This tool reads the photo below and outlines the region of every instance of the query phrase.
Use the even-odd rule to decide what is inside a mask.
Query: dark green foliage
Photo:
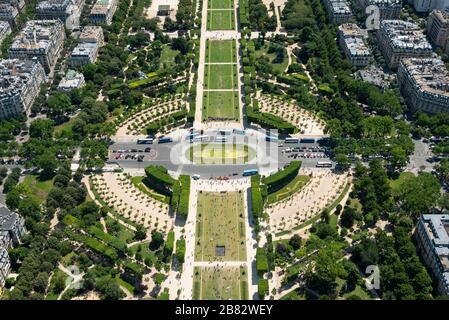
[[[286,167],[280,171],[265,178],[264,177],[262,181],[267,187],[268,194],[275,192],[281,189],[290,182],[296,177],[301,166],[301,161],[297,161],[293,161]]]

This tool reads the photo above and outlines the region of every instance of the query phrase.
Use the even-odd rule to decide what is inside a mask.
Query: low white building
[[[68,92],[74,89],[78,89],[83,87],[85,85],[85,81],[84,77],[82,73],[77,73],[77,72],[73,70],[69,70],[60,82],[58,86],[58,90],[66,92]]]

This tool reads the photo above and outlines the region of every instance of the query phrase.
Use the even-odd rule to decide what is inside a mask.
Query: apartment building
[[[0,289],[4,287],[5,285],[6,280],[10,273],[11,269],[11,265],[7,250],[5,248],[1,247],[0,248]]]
[[[8,35],[11,33],[11,29],[9,23],[5,21],[0,21],[0,45],[7,36]]]
[[[98,26],[85,26],[82,31],[79,38],[80,42],[74,49],[71,54],[70,59],[70,65],[75,68],[89,63],[93,63],[96,61],[100,47],[104,45],[104,38],[102,28]]]
[[[449,72],[442,61],[434,58],[422,59],[411,58],[402,60],[401,64],[398,71],[398,80],[401,92],[404,98],[412,111],[421,110],[432,114],[444,112],[449,112]]]
[[[32,58],[36,57],[43,67],[47,74],[52,71],[62,49],[65,37],[65,31],[62,22],[58,20],[29,20],[23,29],[15,39],[12,45],[8,51],[9,57],[13,59],[31,60]]]
[[[369,6],[375,6],[379,8],[380,20],[385,20],[398,19],[402,8],[402,0],[359,0],[359,3],[365,13],[365,9]]]
[[[350,23],[339,25],[338,31],[339,43],[345,55],[352,65],[358,67],[363,67],[369,64],[373,57],[370,51],[365,42],[365,38],[367,37],[367,31],[360,29],[356,24]]]
[[[15,26],[16,20],[19,14],[19,13],[18,9],[14,7],[7,3],[0,3],[0,21],[4,21],[8,23],[9,23],[10,26]]]
[[[445,53],[449,53],[449,11],[433,10],[429,16],[427,22],[427,34],[432,44],[436,46],[441,48],[447,52]]]
[[[399,20],[383,20],[380,24],[380,28],[377,33],[378,42],[379,48],[382,52],[387,64],[390,69],[398,69],[401,60],[407,58],[427,58],[432,56],[432,47],[421,30],[415,23]]]
[[[326,9],[329,19],[331,23],[339,24],[347,22],[353,15],[349,5],[348,1],[344,0],[324,0],[324,5]]]
[[[27,112],[32,105],[40,90],[40,86],[45,80],[45,74],[44,70],[38,61],[35,59],[31,61],[23,61],[15,59],[8,59],[6,60],[0,60],[0,119],[12,117],[24,112]]]
[[[112,23],[112,19],[115,12],[117,8],[117,0],[97,0],[97,1],[91,10],[90,15],[91,22],[97,24],[104,24],[109,25]]]
[[[79,26],[79,21],[82,9],[84,5],[84,0],[46,0],[40,2],[36,7],[36,16],[38,19],[47,20],[58,19],[64,23],[65,27],[71,30],[75,27]]]
[[[417,12],[421,12],[422,13],[426,12],[430,12],[433,10],[444,10],[449,8],[449,1],[445,0],[408,0],[408,3],[414,7]]]
[[[438,283],[438,292],[442,295],[449,295],[449,215],[427,214],[428,215],[423,215],[419,218],[415,234],[417,240],[418,248],[423,259],[432,272],[434,277]]]

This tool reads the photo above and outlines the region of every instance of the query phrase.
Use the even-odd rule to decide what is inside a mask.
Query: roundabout
[[[244,164],[253,160],[256,156],[256,151],[252,148],[246,145],[238,144],[226,144],[212,143],[206,144],[202,143],[191,146],[187,151],[186,155],[187,159],[195,164]]]

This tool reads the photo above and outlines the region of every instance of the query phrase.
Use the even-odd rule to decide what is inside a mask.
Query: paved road
[[[430,149],[429,144],[424,142],[421,140],[413,140],[414,146],[414,153],[410,156],[410,160],[408,166],[407,164],[406,170],[417,174],[420,169],[424,167],[424,171],[431,172],[435,164],[436,163],[430,163],[427,159],[434,155]]]
[[[251,163],[249,164],[224,164],[202,165],[189,163],[183,164],[174,163],[177,161],[171,159],[171,155],[174,144],[161,144],[139,145],[135,142],[119,142],[111,145],[110,148],[111,153],[110,162],[116,163],[125,169],[131,169],[142,170],[150,164],[161,165],[171,171],[188,174],[198,174],[205,178],[209,177],[230,176],[238,178],[245,169],[263,169],[264,164]],[[137,153],[147,155],[142,162],[131,159],[115,159],[116,154],[111,151],[136,149],[143,150],[148,147],[152,149],[151,153]],[[287,144],[282,147],[277,148],[277,168],[281,168],[295,159],[292,157],[287,157],[283,151],[289,148],[304,146],[308,148],[318,146],[318,144]],[[325,158],[296,158],[302,161],[302,167],[315,167],[318,161],[331,161],[327,157]],[[150,154],[156,154],[150,159]],[[137,154],[135,152],[129,154]],[[239,175],[232,175],[236,173]],[[270,159],[276,159],[275,157]]]

